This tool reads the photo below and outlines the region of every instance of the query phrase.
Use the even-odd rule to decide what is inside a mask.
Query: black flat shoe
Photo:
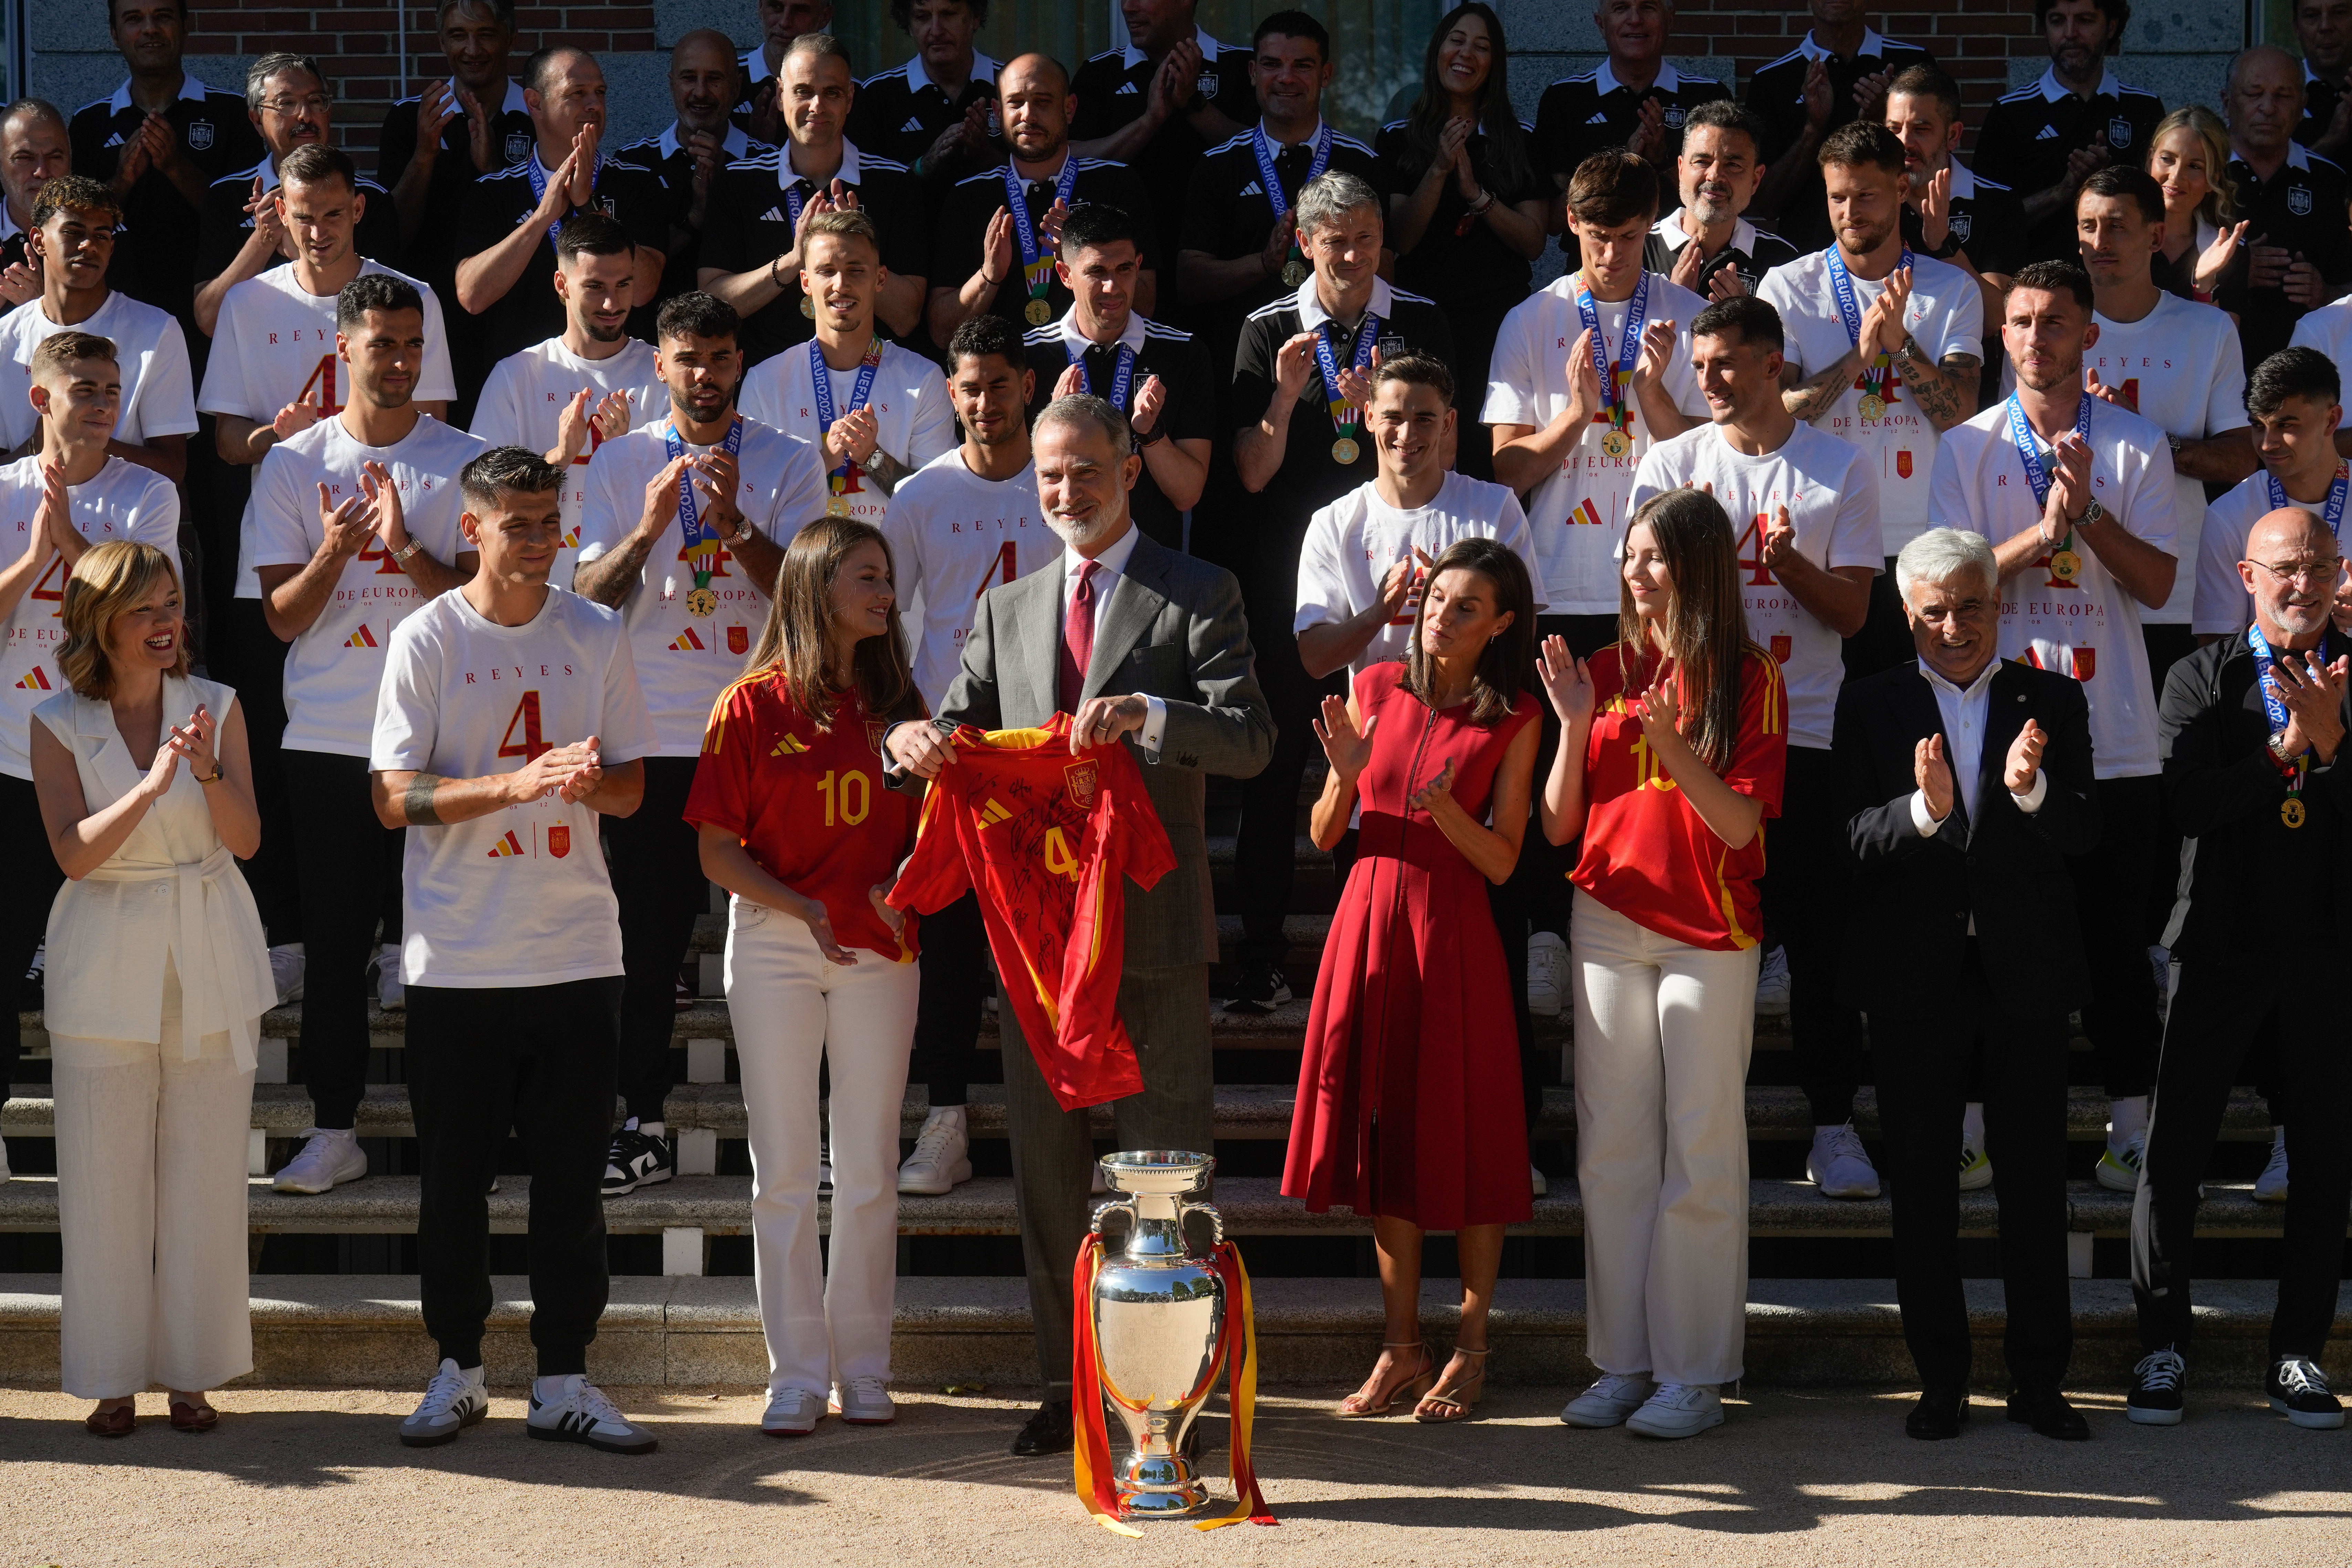
[[[2008,1397],[2007,1418],[2011,1422],[2030,1425],[2038,1435],[2063,1441],[2086,1441],[2091,1435],[2085,1420],[2057,1390],[2013,1390]]]
[[[1930,1389],[1924,1392],[1905,1420],[1905,1430],[1907,1436],[1922,1440],[1941,1440],[1958,1437],[1970,1410],[1965,1388]]]
[[[1013,1444],[1011,1451],[1015,1457],[1037,1457],[1070,1452],[1074,1445],[1072,1416],[1068,1399],[1047,1400],[1027,1422]]]

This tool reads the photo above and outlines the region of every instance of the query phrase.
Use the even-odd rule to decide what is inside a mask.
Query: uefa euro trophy
[[[1187,1432],[1212,1392],[1227,1349],[1229,1303],[1216,1253],[1196,1247],[1185,1231],[1188,1215],[1202,1215],[1220,1247],[1224,1239],[1218,1213],[1202,1198],[1216,1162],[1211,1155],[1174,1151],[1138,1151],[1110,1154],[1100,1161],[1108,1186],[1120,1196],[1097,1209],[1091,1230],[1100,1237],[1107,1216],[1123,1213],[1127,1220],[1123,1249],[1114,1252],[1105,1238],[1088,1303],[1101,1397],[1118,1414],[1132,1450],[1112,1463],[1111,1481],[1119,1518],[1182,1519],[1201,1513],[1210,1503],[1208,1489],[1182,1451]]]

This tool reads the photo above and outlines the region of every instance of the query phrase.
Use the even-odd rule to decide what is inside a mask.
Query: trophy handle
[[[1138,1224],[1139,1216],[1134,1199],[1130,1196],[1106,1202],[1095,1210],[1090,1226],[1090,1235],[1102,1235],[1104,1218],[1115,1211],[1126,1215],[1130,1229]]]
[[[1222,1246],[1225,1240],[1221,1215],[1215,1207],[1207,1204],[1185,1204],[1180,1202],[1179,1228],[1186,1221],[1196,1215],[1206,1218],[1211,1223],[1214,1246]]]

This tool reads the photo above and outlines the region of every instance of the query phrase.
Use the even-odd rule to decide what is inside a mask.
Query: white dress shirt
[[[1990,659],[1981,674],[1965,689],[1953,684],[1921,660],[1918,667],[1934,692],[1949,750],[1947,760],[1971,822],[1977,823],[1980,765],[1990,707],[1990,687],[2001,661]],[[1911,802],[1912,821],[1922,837],[1934,836],[1941,823],[1930,813],[1925,790],[1915,790]],[[2027,793],[2011,793],[2020,810],[2030,816],[2038,811],[2047,794],[2047,770],[2037,769],[2034,782]]]
[[[1134,552],[1141,531],[1131,521],[1118,540],[1091,561],[1096,572],[1092,584],[1094,597],[1092,613],[1094,636],[1098,637],[1104,616],[1116,586]],[[1166,726],[1166,704],[1160,697],[1146,695],[1147,719],[1136,740],[1139,749],[1155,760],[1161,748]],[[1066,628],[1068,605],[1081,568],[1087,561],[1066,545],[1062,564],[1061,624]]]

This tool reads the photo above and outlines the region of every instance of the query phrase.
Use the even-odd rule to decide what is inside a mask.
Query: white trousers
[[[752,1213],[757,1293],[771,1363],[770,1392],[798,1388],[823,1399],[834,1380],[888,1375],[897,1257],[898,1139],[919,990],[919,967],[859,949],[854,966],[824,961],[805,923],[737,898],[731,901],[724,980],[735,1032],[754,1173]],[[829,1068],[833,1176],[829,1260],[820,1253],[816,1193],[821,1152],[820,1059]]]
[[[1605,1373],[1649,1374],[1661,1383],[1722,1384],[1742,1376],[1748,1263],[1748,1164],[1743,1089],[1751,1049],[1759,949],[1723,952],[1693,947],[1651,931],[1579,889],[1573,900],[1574,1085],[1578,1121],[1578,1176],[1584,1210],[1589,1356]]]
[[[98,1399],[127,1396],[158,1384],[184,1392],[214,1389],[252,1370],[247,1267],[247,1152],[254,1071],[236,1068],[227,1032],[205,1036],[196,1060],[183,1058],[179,978],[167,959],[157,1044],[53,1036],[52,1063],[62,1252],[61,1383],[69,1394]]]

